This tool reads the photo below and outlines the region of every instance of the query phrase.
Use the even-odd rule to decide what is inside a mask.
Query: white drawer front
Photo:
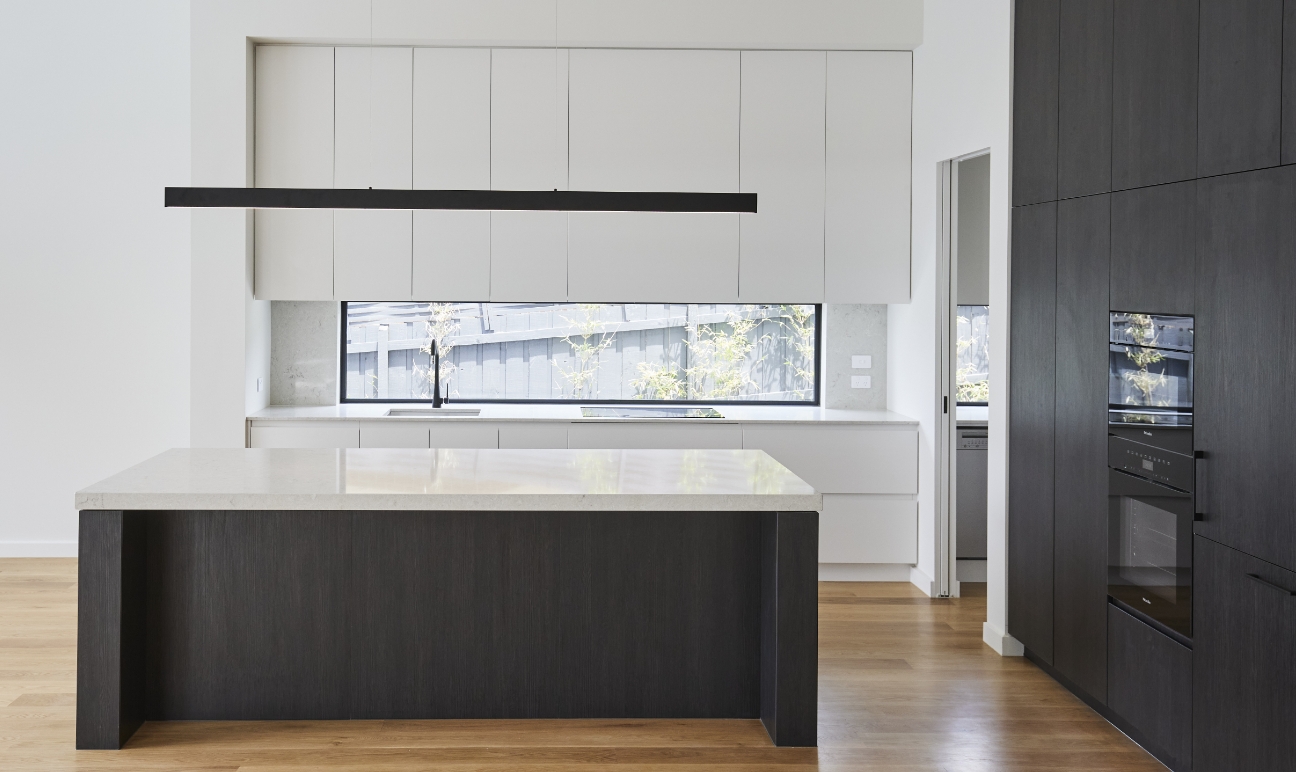
[[[918,481],[917,427],[902,428],[834,425],[819,426],[743,424],[743,448],[762,449],[822,493],[916,494]]]
[[[819,529],[819,563],[868,563],[913,564],[917,562],[917,502],[912,500],[885,498],[867,495],[825,494]]]
[[[304,422],[296,425],[259,425],[254,423],[250,430],[249,447],[257,448],[360,448],[359,439],[360,430],[358,422],[321,422],[308,424]]]
[[[360,448],[429,448],[429,430],[427,424],[411,423],[368,422],[360,425]]]
[[[742,449],[742,425],[732,424],[704,426],[669,424],[628,424],[618,423],[596,424],[570,424],[568,435],[568,445],[572,448],[629,449]]]
[[[436,423],[429,427],[430,439],[430,448],[498,448],[498,427],[494,425],[484,425],[467,422],[460,423]]]
[[[568,425],[563,423],[506,423],[499,426],[499,447],[514,449],[559,449],[568,447]]]

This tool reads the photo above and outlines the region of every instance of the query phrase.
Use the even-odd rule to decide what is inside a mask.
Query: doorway
[[[990,152],[980,151],[943,162],[939,171],[942,194],[940,254],[938,259],[937,392],[941,396],[937,456],[938,484],[937,582],[942,596],[959,597],[961,582],[985,583],[987,571],[987,466],[991,386],[989,374],[989,340],[991,320],[989,297]]]

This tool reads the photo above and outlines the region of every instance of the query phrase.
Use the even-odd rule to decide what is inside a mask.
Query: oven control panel
[[[1192,456],[1181,454],[1109,434],[1109,467],[1185,491],[1192,492],[1194,485],[1194,460]]]

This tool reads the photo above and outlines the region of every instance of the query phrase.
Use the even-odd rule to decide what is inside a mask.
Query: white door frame
[[[936,497],[937,511],[934,585],[939,597],[959,597],[960,589],[957,577],[957,393],[956,382],[957,360],[957,312],[958,176],[959,164],[963,161],[989,154],[989,147],[940,162],[938,166],[940,197],[939,234],[936,273],[936,380]]]

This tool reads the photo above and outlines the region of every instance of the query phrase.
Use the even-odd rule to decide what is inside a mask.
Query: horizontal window
[[[433,341],[440,357],[439,378],[442,396],[457,401],[570,402],[745,402],[818,404],[819,306],[811,305],[343,302],[343,401],[431,401],[433,393]]]

